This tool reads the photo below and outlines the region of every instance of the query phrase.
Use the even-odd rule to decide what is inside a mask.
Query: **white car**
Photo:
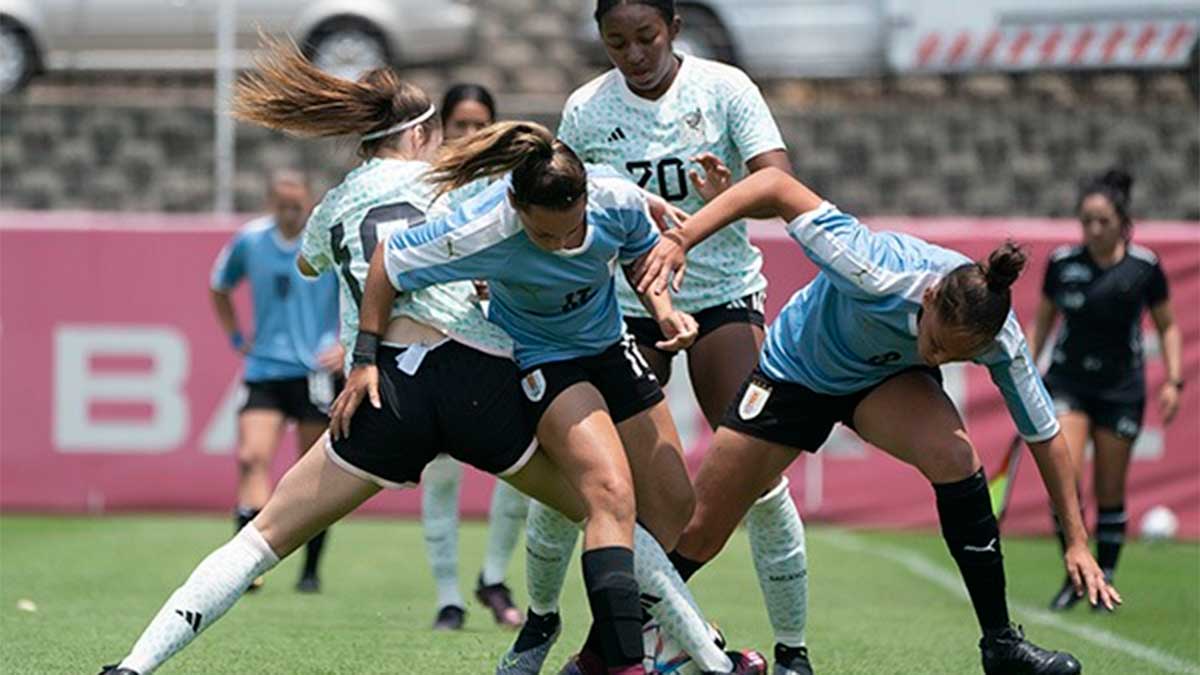
[[[68,70],[198,71],[214,69],[216,61],[215,30],[219,0],[0,0],[0,93],[14,92],[38,72]],[[474,38],[475,10],[462,0],[231,0],[236,8],[237,48],[236,61],[239,67],[250,66],[260,27],[269,34],[292,36],[317,64],[329,71],[350,77],[378,65],[424,63],[468,56]]]

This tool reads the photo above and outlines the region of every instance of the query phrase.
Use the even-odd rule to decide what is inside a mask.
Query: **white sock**
[[[527,517],[529,498],[502,480],[498,480],[495,485],[490,508],[487,548],[481,573],[482,583],[488,585],[503,583],[507,575],[507,570]]]
[[[254,579],[276,565],[280,561],[255,526],[251,523],[240,530],[230,541],[207,556],[195,569],[185,583],[172,594],[134,645],[129,655],[119,665],[147,675],[188,644],[201,632],[223,615],[242,595]]]
[[[783,477],[781,484],[755,502],[745,518],[755,567],[777,643],[792,647],[799,647],[805,645],[805,630],[807,615],[807,571],[804,527],[788,489],[788,479]]]
[[[557,612],[565,578],[572,557],[579,531],[578,526],[560,513],[531,498],[529,505],[527,521],[526,542],[527,559],[526,563],[527,589],[530,599],[530,609],[541,616]]]
[[[422,521],[427,555],[436,585],[438,606],[443,607],[450,605],[465,607],[465,603],[460,591],[458,576],[458,549],[459,497],[462,473],[462,466],[448,455],[440,455],[427,465],[422,477]]]
[[[732,672],[733,665],[729,658],[715,643],[714,638],[692,595],[656,539],[639,524],[635,529],[635,573],[643,601],[643,605],[659,625],[660,629],[675,640],[683,650],[689,654],[702,672]]]

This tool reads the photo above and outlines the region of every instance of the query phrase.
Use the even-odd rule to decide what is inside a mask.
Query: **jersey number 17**
[[[368,266],[379,240],[379,228],[383,227],[385,237],[395,227],[415,227],[424,223],[425,217],[423,212],[408,202],[381,205],[372,209],[360,221],[358,231],[364,261]],[[341,273],[354,299],[356,306],[361,307],[363,289],[354,275],[351,268],[353,257],[346,236],[344,225],[340,222],[331,228],[333,255],[340,268]]]

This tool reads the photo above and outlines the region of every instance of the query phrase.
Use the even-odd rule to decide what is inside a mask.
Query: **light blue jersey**
[[[320,369],[315,359],[319,353],[335,344],[337,337],[338,300],[336,279],[330,273],[311,281],[301,275],[296,264],[300,241],[283,239],[272,218],[268,216],[250,222],[223,248],[213,267],[210,284],[213,290],[228,292],[247,277],[250,281],[254,312],[254,331],[250,351],[245,360],[245,380],[255,382],[303,377]]]
[[[589,173],[584,243],[576,249],[549,252],[530,241],[508,196],[510,180],[497,181],[479,195],[458,205],[450,215],[435,219],[423,226],[394,233],[387,240],[386,266],[391,283],[402,292],[454,280],[487,279],[491,294],[489,318],[513,337],[515,358],[523,370],[545,363],[598,354],[619,340],[624,328],[613,282],[618,265],[630,263],[651,249],[658,240],[658,232],[652,224],[644,193],[631,183],[617,177]]]
[[[771,378],[799,384],[826,395],[845,395],[866,389],[905,369],[924,364],[918,353],[918,316],[924,291],[954,269],[972,261],[961,254],[900,233],[870,231],[856,219],[827,203],[796,218],[787,229],[821,271],[816,278],[792,297],[768,331],[760,365]],[[1060,430],[1052,403],[1029,352],[1017,318],[1011,311],[1003,328],[991,345],[972,361],[987,367],[1024,439],[1032,442],[1048,440]]]

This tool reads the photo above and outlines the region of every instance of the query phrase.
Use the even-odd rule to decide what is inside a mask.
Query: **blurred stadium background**
[[[530,118],[554,126],[567,93],[607,68],[588,17],[593,3],[578,0],[408,1],[128,0],[0,0],[0,135],[0,494],[4,635],[30,640],[12,610],[31,577],[29,550],[81,552],[48,531],[79,521],[25,520],[24,512],[101,516],[116,511],[203,511],[224,516],[232,502],[239,363],[210,313],[206,297],[209,266],[230,233],[260,210],[271,169],[302,169],[313,175],[319,195],[357,162],[351,143],[301,141],[229,121],[221,104],[237,66],[248,66],[258,27],[293,37],[332,68],[352,70],[384,58],[436,98],[453,82],[477,82],[496,91],[500,118]],[[1029,323],[1049,251],[1080,236],[1074,212],[1078,180],[1117,165],[1134,174],[1135,240],[1159,253],[1168,275],[1185,345],[1185,380],[1200,382],[1200,3],[1190,0],[995,0],[964,4],[944,0],[704,0],[686,3],[683,48],[740,64],[760,84],[784,133],[798,177],[874,226],[909,230],[976,255],[1010,235],[1032,246],[1034,263],[1017,288],[1017,312]],[[1194,588],[1200,579],[1200,385],[1186,388],[1180,418],[1163,429],[1151,404],[1130,480],[1131,523],[1155,505],[1173,509],[1186,539],[1164,583],[1190,597],[1169,624],[1192,637],[1165,644],[1172,658],[1107,672],[1200,672],[1200,605]],[[792,490],[807,520],[843,526],[934,528],[934,508],[921,477],[840,433],[821,454],[793,467]],[[984,373],[960,367],[947,373],[948,388],[963,410],[990,467],[998,465],[1013,431]],[[764,226],[756,230],[771,281],[770,316],[813,272],[793,246]],[[1020,475],[1006,532],[1047,533],[1046,501],[1031,468]],[[671,402],[693,462],[698,460],[708,435],[682,376],[671,382]],[[382,495],[367,506],[376,513],[412,516],[420,501],[411,493]],[[463,492],[465,514],[481,515],[487,507],[489,479],[471,473]],[[1046,596],[1060,575],[1049,539],[1042,545]],[[1164,375],[1151,337],[1147,370],[1151,392]],[[104,521],[135,549],[139,529]],[[115,655],[134,634],[104,635]],[[753,586],[751,569],[744,563],[730,583]],[[404,562],[410,578],[425,574],[423,557]],[[63,667],[29,672],[82,672],[90,663]],[[294,455],[285,449],[275,463],[280,474]],[[188,564],[155,573],[176,580]],[[197,558],[211,546],[202,542],[185,559]],[[161,598],[171,584],[147,592]]]

